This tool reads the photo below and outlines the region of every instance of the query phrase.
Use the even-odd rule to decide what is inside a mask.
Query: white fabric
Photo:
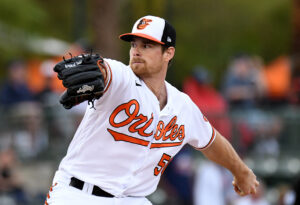
[[[162,40],[163,33],[165,25],[165,20],[159,17],[151,16],[145,16],[136,21],[133,27],[132,32],[133,33],[140,33],[148,35],[153,37],[160,41]],[[151,22],[148,22],[149,25],[142,29],[138,29],[138,25],[143,18],[148,19],[146,20],[151,20]]]
[[[152,204],[149,200],[144,197],[130,197],[116,198],[102,197],[91,195],[93,185],[85,183],[82,191],[69,185],[70,181],[70,176],[67,175],[61,172],[56,172],[55,176],[53,180],[53,185],[47,197],[45,204],[52,205],[81,205],[85,204],[90,205],[144,205],[150,205]]]
[[[180,150],[187,143],[197,148],[202,148],[213,141],[214,137],[212,133],[213,128],[208,121],[206,121],[198,108],[187,95],[181,92],[166,82],[167,92],[167,105],[160,111],[159,102],[156,97],[146,85],[146,84],[135,75],[129,67],[117,61],[106,59],[105,60],[109,65],[111,70],[110,77],[111,81],[107,91],[99,100],[95,101],[95,109],[87,108],[85,115],[68,149],[67,155],[65,156],[60,165],[59,170],[84,181],[98,186],[117,197],[132,196],[147,196],[155,191],[162,173],[167,164]],[[129,109],[125,110],[121,107]]]

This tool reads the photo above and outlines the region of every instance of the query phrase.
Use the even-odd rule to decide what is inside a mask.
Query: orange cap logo
[[[141,30],[145,28],[150,24],[148,23],[153,21],[150,19],[142,18],[144,19],[141,19],[137,26],[138,27],[136,28]]]

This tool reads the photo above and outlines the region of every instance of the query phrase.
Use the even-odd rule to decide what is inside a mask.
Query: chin
[[[140,72],[142,71],[138,69],[132,69],[132,70],[135,74],[136,75],[140,77],[143,73],[144,72]]]
[[[138,75],[144,73],[145,69],[144,66],[140,65],[131,65],[131,68],[136,75]]]

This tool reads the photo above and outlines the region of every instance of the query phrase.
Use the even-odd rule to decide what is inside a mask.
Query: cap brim
[[[151,36],[141,33],[126,33],[121,35],[118,37],[122,40],[127,41],[129,42],[132,41],[133,36],[134,37],[139,37],[147,39],[163,45],[166,44],[162,42],[155,38],[154,38]]]

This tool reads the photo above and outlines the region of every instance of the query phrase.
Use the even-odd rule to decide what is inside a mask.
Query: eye
[[[144,43],[144,48],[151,48],[151,44],[146,43],[145,45]]]
[[[131,47],[134,48],[136,47],[136,43],[135,42],[131,42]]]

